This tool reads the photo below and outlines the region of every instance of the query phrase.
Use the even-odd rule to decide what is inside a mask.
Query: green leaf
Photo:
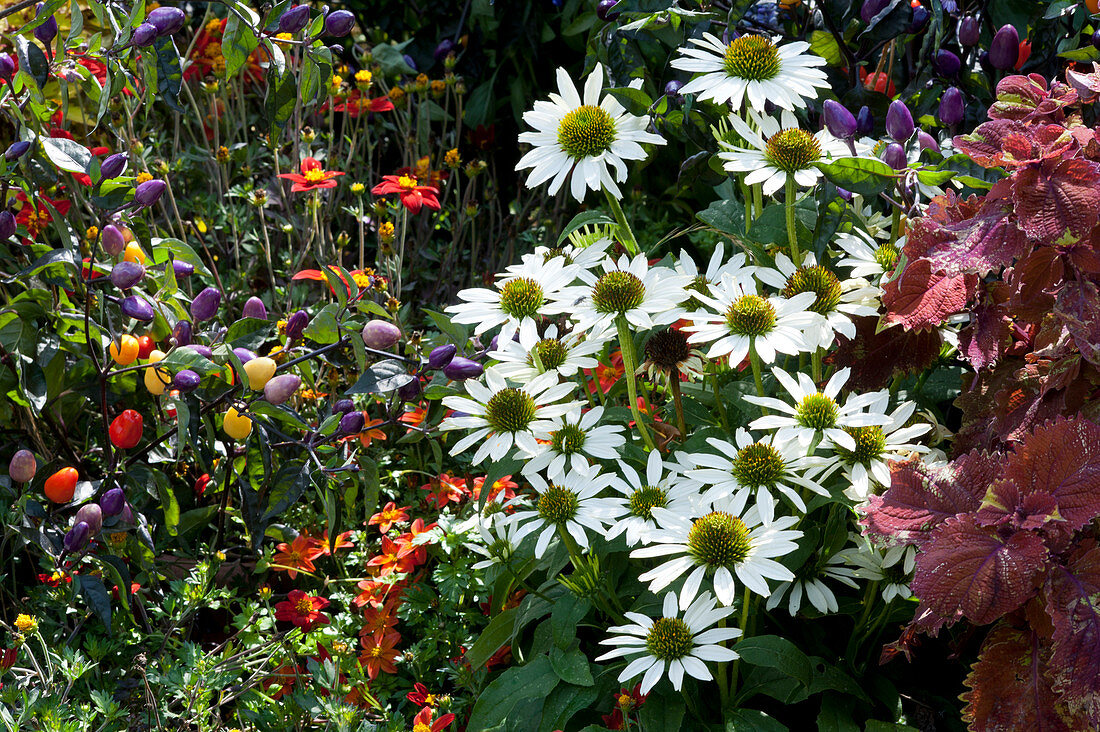
[[[743,237],[745,233],[745,220],[744,207],[740,202],[733,200],[719,200],[711,203],[704,211],[697,213],[697,218],[704,223],[720,232],[738,237]]]
[[[467,652],[465,657],[473,669],[480,669],[492,656],[498,650],[512,638],[518,608],[511,608],[502,612],[492,619],[482,632],[478,639]]]
[[[538,732],[551,732],[564,729],[571,718],[594,703],[599,695],[599,689],[592,687],[580,687],[568,684],[558,684],[547,698],[544,704],[542,717]]]
[[[255,318],[243,318],[230,325],[224,340],[233,346],[251,349],[255,349],[268,339],[272,331],[272,324],[266,320]]]
[[[586,599],[576,597],[570,593],[563,596],[554,606],[551,617],[552,624],[551,626],[554,643],[561,649],[567,649],[576,638],[576,629],[579,622],[587,614],[591,607],[591,603]]]
[[[388,78],[399,75],[416,75],[416,71],[410,67],[404,58],[404,50],[411,40],[400,43],[378,44],[371,49],[373,61],[381,65],[383,74]]]
[[[808,657],[790,641],[777,636],[767,635],[747,638],[736,644],[735,649],[745,663],[757,666],[772,668],[808,687],[812,678],[812,666]]]
[[[681,729],[686,710],[684,705],[679,699],[666,696],[662,698],[651,697],[652,703],[643,704],[638,712],[638,720],[642,730],[659,730],[663,732],[677,732]]]
[[[587,658],[584,653],[577,649],[565,651],[555,645],[550,649],[549,658],[552,667],[559,678],[567,683],[585,687],[591,686],[595,683],[590,670]]]
[[[293,113],[298,95],[298,88],[295,73],[278,75],[275,69],[271,68],[268,72],[267,85],[267,95],[264,106],[265,118],[268,124],[272,140],[279,140],[279,130],[283,129]]]
[[[726,719],[725,732],[787,732],[787,727],[762,711],[751,709],[737,709]]]
[[[339,340],[339,325],[334,311],[337,307],[333,304],[324,308],[309,322],[304,331],[306,337],[322,345],[327,345],[335,343]]]
[[[558,685],[559,681],[546,656],[539,656],[524,666],[509,668],[483,690],[474,706],[466,728],[470,730],[485,730],[507,719],[513,708],[526,706],[521,703],[528,699],[544,699]]]
[[[227,19],[221,45],[222,52],[225,59],[227,79],[233,76],[246,63],[249,56],[258,46],[258,40],[248,25],[242,22],[236,14],[230,13]]]
[[[222,369],[219,365],[203,356],[190,348],[177,348],[167,355],[158,365],[167,368],[174,373],[184,369],[189,369],[203,376]]]
[[[171,536],[176,536],[178,532],[177,527],[180,520],[180,510],[178,501],[175,494],[170,485],[165,481],[157,481],[156,486],[159,494],[161,506],[164,515],[165,527]]]
[[[44,270],[55,265],[62,265],[76,271],[78,268],[75,256],[72,251],[65,249],[57,249],[44,254],[28,267],[20,271],[16,276],[4,281],[13,281],[16,279],[22,279],[37,275]]]
[[[76,574],[73,578],[76,592],[81,596],[103,623],[109,634],[111,631],[111,604],[109,595],[103,581],[98,577],[86,574]]]
[[[842,157],[829,162],[820,162],[816,165],[829,181],[843,189],[866,196],[874,196],[893,185],[895,178],[895,172],[889,165],[877,159],[857,157]]]
[[[831,66],[839,66],[843,64],[843,56],[834,36],[826,30],[814,30],[810,36],[810,45],[813,53],[826,59],[827,63]]]
[[[275,477],[273,487],[268,498],[267,507],[261,518],[261,522],[265,524],[279,514],[298,501],[311,484],[311,476],[308,463],[300,464],[284,464],[279,470]]]
[[[416,377],[408,373],[406,365],[401,361],[394,359],[385,359],[370,366],[363,374],[356,383],[345,392],[346,394],[385,393],[391,392],[414,380]]]
[[[562,244],[569,236],[569,235],[585,226],[600,226],[615,225],[616,221],[600,210],[589,210],[576,215],[562,231],[557,241],[558,245]]]
[[[153,46],[156,60],[158,95],[172,110],[183,113],[183,109],[180,105],[178,99],[182,84],[183,74],[179,54],[170,36],[157,38]]]
[[[422,311],[429,317],[440,332],[448,336],[451,342],[460,347],[465,345],[469,337],[467,331],[463,325],[454,323],[449,316],[443,313],[425,309]]]
[[[956,171],[946,170],[922,169],[917,171],[917,175],[918,179],[922,184],[936,186],[940,186],[956,176]]]
[[[642,90],[629,87],[606,88],[606,91],[614,97],[632,114],[639,116],[646,116],[653,102],[652,98]]]
[[[49,159],[61,170],[74,173],[86,173],[92,158],[90,151],[75,141],[62,138],[41,138],[43,149]]]

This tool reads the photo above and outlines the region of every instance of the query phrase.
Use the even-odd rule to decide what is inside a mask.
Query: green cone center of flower
[[[525,430],[535,418],[536,406],[532,397],[522,390],[515,388],[505,388],[493,395],[487,403],[485,419],[496,432],[520,432]]]
[[[775,486],[786,474],[785,462],[782,456],[776,448],[768,444],[757,442],[740,449],[736,457],[733,461],[731,472],[740,485],[748,488],[771,487]]]
[[[805,396],[797,408],[795,418],[800,425],[816,430],[821,430],[834,427],[838,414],[838,408],[835,401],[821,392]]]
[[[684,658],[690,653],[694,646],[692,632],[686,623],[678,618],[667,618],[663,617],[655,620],[647,634],[645,643],[648,654],[661,661],[669,661]]]
[[[537,506],[538,516],[548,523],[555,524],[562,524],[574,518],[579,508],[579,500],[576,494],[566,488],[551,484],[546,491],[540,494]]]
[[[787,173],[792,173],[810,168],[813,163],[821,158],[821,149],[818,140],[809,132],[796,128],[790,128],[779,131],[768,139],[766,143],[765,155],[768,161],[776,168]]]
[[[562,257],[567,265],[572,263],[572,259],[566,254],[564,247],[555,247],[547,250],[543,256],[543,263],[546,263],[557,257]]]
[[[867,466],[884,452],[886,445],[886,439],[881,427],[874,425],[859,427],[846,427],[842,428],[855,440],[855,450],[851,451],[838,445],[834,445],[834,450],[843,462],[849,465],[860,464]]]
[[[487,547],[490,556],[504,559],[510,556],[512,552],[512,545],[506,538],[498,538]]]
[[[744,295],[731,304],[726,314],[726,325],[732,334],[753,337],[768,333],[775,328],[777,321],[775,308],[768,300],[757,295]]]
[[[610,114],[601,107],[590,105],[584,105],[566,114],[560,122],[558,132],[558,141],[565,153],[571,158],[577,160],[598,155],[610,148],[615,139],[615,124]]]
[[[657,486],[647,485],[636,490],[630,495],[629,502],[631,514],[647,520],[652,519],[652,509],[656,507],[664,507],[667,502],[667,495],[665,490]]]
[[[560,454],[566,455],[570,455],[581,451],[584,445],[586,437],[584,432],[577,424],[566,424],[558,430],[551,432],[551,444],[554,451]]]
[[[606,314],[616,313],[624,313],[640,306],[645,299],[645,286],[639,278],[628,272],[616,270],[604,274],[596,283],[592,291],[592,298],[595,308],[598,312]]]
[[[544,304],[544,295],[542,287],[535,281],[529,278],[517,278],[507,282],[501,287],[500,304],[502,311],[515,318],[520,319],[537,316],[539,308]]]
[[[751,549],[749,530],[741,519],[725,512],[713,512],[696,520],[689,532],[687,543],[689,553],[698,563],[714,568],[722,567],[731,568],[746,560]]]
[[[745,35],[729,43],[724,52],[723,68],[731,76],[750,81],[764,81],[777,77],[781,68],[781,60],[777,47],[770,39],[757,35]]]
[[[873,256],[874,260],[886,271],[891,270],[896,262],[899,254],[898,249],[890,243],[883,243],[874,251]]]
[[[782,293],[785,298],[790,298],[796,295],[812,291],[816,296],[814,303],[810,305],[809,310],[824,315],[834,312],[841,299],[842,289],[840,282],[836,276],[826,268],[820,265],[799,268],[789,277]]]
[[[568,354],[567,349],[558,340],[549,338],[540,340],[535,346],[534,351],[537,356],[544,372],[555,369],[561,366],[565,361]],[[529,361],[533,361],[533,357],[529,357]]]
[[[645,346],[645,354],[648,361],[665,371],[670,372],[689,358],[691,349],[685,336],[681,331],[671,328],[657,332],[650,337]]]

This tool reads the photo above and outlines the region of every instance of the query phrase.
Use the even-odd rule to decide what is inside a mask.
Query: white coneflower
[[[836,399],[851,373],[851,368],[840,369],[830,379],[821,392],[808,375],[799,372],[797,381],[780,368],[773,368],[771,372],[792,398],[794,405],[775,398],[746,395],[742,399],[780,413],[767,415],[754,420],[749,426],[753,429],[777,430],[775,437],[777,441],[795,440],[804,449],[808,449],[815,439],[819,438],[823,447],[834,445],[850,451],[857,449],[853,436],[845,429],[887,424],[891,420],[886,414],[863,412],[865,408],[878,398],[873,394],[855,395],[848,398],[842,407]]]
[[[508,520],[519,525],[512,540],[517,543],[531,533],[539,532],[535,548],[535,558],[541,558],[559,529],[567,533],[584,550],[590,545],[585,529],[602,534],[610,517],[610,511],[604,500],[596,496],[609,484],[612,476],[600,474],[598,465],[581,471],[574,470],[566,473],[558,480],[549,483],[537,474],[528,477],[538,494],[534,508],[526,508],[516,511]],[[518,498],[506,505],[521,505]]]
[[[456,443],[451,451],[452,456],[459,454],[478,442],[482,441],[471,462],[476,465],[489,456],[495,461],[502,460],[515,446],[529,453],[538,449],[535,435],[553,426],[550,418],[570,412],[579,402],[554,403],[574,392],[575,383],[558,383],[557,373],[546,373],[519,387],[509,387],[504,377],[490,367],[485,372],[485,385],[474,379],[466,380],[465,386],[469,396],[450,396],[443,398],[444,405],[463,414],[444,419],[440,426],[441,430],[466,429],[473,430]]]
[[[907,600],[912,597],[910,584],[915,565],[916,547],[912,545],[900,545],[885,547],[874,546],[866,537],[855,534],[850,537],[858,546],[844,549],[836,555],[842,556],[855,568],[854,577],[879,582],[883,600],[888,603],[895,599]]]
[[[733,513],[740,514],[752,499],[763,523],[771,523],[775,514],[775,493],[781,494],[800,512],[804,513],[807,508],[800,494],[802,488],[824,496],[830,495],[819,483],[807,475],[807,471],[824,465],[820,459],[805,456],[805,451],[794,442],[777,440],[772,436],[757,441],[747,430],[740,428],[735,433],[735,445],[716,438],[708,438],[707,442],[719,453],[691,453],[684,457],[693,467],[685,472],[687,476],[710,488],[706,495],[709,500],[729,499]]]
[[[806,330],[816,327],[821,316],[807,309],[815,300],[814,293],[803,293],[789,299],[775,296],[765,298],[755,293],[755,280],[736,280],[726,274],[718,284],[709,286],[709,295],[696,293],[696,297],[708,306],[709,310],[691,313],[685,316],[693,324],[682,329],[693,334],[688,339],[690,343],[712,343],[705,355],[709,358],[728,356],[731,367],[735,367],[746,358],[752,346],[765,364],[773,362],[777,352],[791,355],[814,350],[817,346],[806,336]]]
[[[516,170],[533,169],[525,183],[531,189],[550,180],[549,194],[555,195],[571,174],[570,192],[577,201],[582,201],[588,188],[597,191],[604,189],[617,198],[622,198],[615,181],[622,182],[627,178],[626,160],[644,160],[647,156],[640,143],[665,144],[661,136],[646,131],[649,119],[629,114],[612,95],[601,96],[605,79],[603,66],[597,63],[584,86],[583,100],[565,69],[557,70],[558,94],[550,94],[550,100],[535,102],[534,108],[523,115],[524,121],[536,131],[520,133],[518,141],[535,146],[517,164]]]
[[[680,595],[681,608],[686,607],[695,597],[708,575],[719,602],[724,605],[733,604],[736,594],[736,579],[763,598],[771,595],[767,580],[786,581],[795,579],[793,573],[774,559],[797,550],[796,541],[803,533],[790,528],[799,522],[797,518],[788,516],[777,518],[770,524],[763,524],[755,506],[739,516],[732,512],[732,499],[722,499],[714,502],[709,513],[695,516],[658,507],[651,510],[659,528],[644,536],[648,545],[630,552],[631,558],[671,557],[668,561],[640,575],[638,580],[649,583],[651,592],[658,592],[687,574]]]
[[[620,448],[625,444],[624,427],[620,425],[599,425],[605,409],[601,405],[583,412],[579,406],[564,415],[554,418],[544,434],[537,435],[540,439],[534,452],[526,454],[527,461],[522,470],[525,476],[545,470],[549,479],[554,480],[568,469],[578,471],[588,469],[589,458],[611,460],[618,456]]]
[[[804,597],[819,612],[823,614],[839,612],[839,605],[832,589],[824,580],[833,580],[854,589],[859,587],[853,578],[857,571],[851,567],[845,556],[838,551],[823,562],[815,562],[802,570],[796,575],[796,579],[779,585],[768,600],[765,607],[770,611],[779,605],[786,596],[787,610],[792,617],[799,613]]]
[[[599,331],[611,325],[619,316],[623,316],[630,325],[643,330],[673,323],[685,313],[679,304],[684,298],[684,287],[689,279],[665,267],[649,267],[645,254],[639,254],[632,259],[625,254],[617,261],[607,258],[602,265],[602,272],[580,273],[581,278],[590,280],[585,296],[572,310],[571,316],[580,331],[595,330]],[[584,288],[569,288],[560,295],[567,307],[573,295],[581,293]]]
[[[751,185],[761,183],[763,194],[770,196],[785,186],[789,176],[801,187],[812,187],[820,181],[822,173],[814,164],[827,157],[847,156],[849,152],[844,143],[831,136],[827,130],[811,133],[798,127],[793,115],[784,112],[782,124],[766,114],[761,116],[750,111],[750,116],[756,127],[756,131],[737,115],[730,115],[728,122],[749,147],[741,147],[722,140],[719,145],[724,149],[719,155],[727,171],[745,173],[744,183]]]
[[[471,569],[478,571],[489,568],[503,562],[508,562],[516,551],[520,542],[516,537],[518,526],[514,522],[503,520],[489,521],[477,520],[476,525],[481,541],[472,541],[465,544],[466,548],[486,558],[471,565]],[[503,514],[497,513],[495,517],[506,518]]]
[[[705,270],[701,272],[694,261],[686,251],[682,250],[675,266],[677,272],[689,278],[687,286],[687,296],[694,299],[694,293],[708,294],[709,286],[719,283],[725,274],[736,280],[749,277],[756,268],[752,266],[747,266],[747,257],[742,253],[736,253],[729,260],[725,259],[725,243],[720,240],[715,247]],[[697,304],[690,301],[685,301],[685,307],[691,310],[696,309]]]
[[[489,357],[499,362],[495,367],[497,371],[510,380],[522,382],[532,379],[542,373],[554,372],[565,378],[572,378],[580,369],[592,369],[598,365],[598,355],[614,334],[610,329],[602,333],[574,331],[561,336],[556,325],[551,324],[540,339],[537,332],[520,332],[518,341],[513,339],[497,340],[497,350],[490,351]]]
[[[446,307],[446,311],[452,314],[454,323],[475,324],[475,334],[481,334],[497,326],[503,326],[500,335],[502,340],[511,339],[516,330],[530,338],[537,337],[537,327],[540,317],[562,313],[563,306],[557,295],[575,280],[577,269],[559,257],[545,262],[528,262],[510,271],[496,284],[495,289],[481,288],[462,289],[457,296],[466,302]]]
[[[647,694],[663,676],[667,675],[674,689],[679,691],[685,674],[703,681],[713,680],[705,662],[727,662],[739,658],[737,652],[717,644],[741,636],[742,630],[735,628],[712,628],[714,624],[732,614],[735,608],[715,608],[715,599],[705,592],[679,616],[675,592],[669,592],[664,597],[661,617],[653,619],[639,613],[629,612],[624,614],[633,624],[609,627],[610,637],[600,643],[617,647],[596,658],[596,662],[634,656],[617,679],[623,683],[642,675],[640,693]]]
[[[582,244],[569,240],[556,247],[538,246],[532,252],[522,255],[520,264],[509,265],[505,269],[506,273],[513,274],[521,272],[525,266],[533,266],[559,258],[564,266],[573,266],[577,272],[594,270],[607,258],[606,249],[614,244],[612,238],[601,236],[589,242]]]
[[[880,285],[886,274],[893,270],[898,260],[900,247],[887,241],[879,242],[860,229],[855,229],[850,233],[838,234],[835,241],[846,255],[837,261],[837,266],[849,268],[852,276],[865,278],[875,285]]]
[[[798,41],[779,46],[772,39],[758,35],[744,35],[725,43],[710,33],[704,33],[702,39],[688,39],[696,47],[686,46],[679,49],[681,55],[670,63],[674,68],[699,74],[680,89],[680,94],[698,94],[700,99],[718,103],[729,102],[734,109],[739,109],[744,98],[753,109],[763,111],[767,100],[784,109],[792,110],[806,106],[806,99],[817,99],[817,88],[828,88],[826,73],[817,67],[826,65],[825,58],[805,53],[811,48],[807,42]]]
[[[849,339],[855,339],[856,331],[852,318],[856,316],[872,316],[878,314],[877,299],[882,291],[878,287],[871,287],[862,279],[841,281],[833,272],[818,263],[813,253],[808,251],[804,256],[801,266],[796,266],[785,253],[780,252],[775,259],[776,269],[760,268],[756,270],[757,278],[769,285],[778,289],[783,297],[788,298],[806,292],[813,292],[817,298],[807,309],[822,316],[816,328],[810,327],[806,332],[815,339],[819,348],[828,348],[835,339],[835,334],[839,333]]]
[[[615,507],[614,522],[610,526],[607,536],[609,541],[624,533],[629,547],[641,542],[646,534],[658,527],[651,514],[654,508],[664,508],[677,513],[691,513],[701,499],[698,483],[683,476],[684,465],[664,461],[659,451],[655,450],[649,454],[644,478],[626,463],[619,460],[619,468],[623,477],[613,477],[610,486],[622,495],[608,499],[608,504]]]

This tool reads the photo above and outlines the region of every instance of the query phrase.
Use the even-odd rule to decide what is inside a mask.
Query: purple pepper
[[[377,350],[386,350],[397,344],[401,337],[401,332],[399,328],[390,322],[382,320],[371,320],[364,327],[361,334],[365,345],[369,348]]]
[[[138,284],[145,277],[145,267],[138,262],[128,261],[122,261],[115,265],[111,270],[110,279],[113,284],[120,289],[126,290]]]
[[[103,180],[107,180],[116,178],[124,172],[127,166],[128,156],[126,153],[117,153],[107,157],[102,163],[100,167],[100,175]]]
[[[907,168],[907,160],[905,150],[901,144],[894,142],[888,145],[882,155],[882,160],[894,169],[899,171]]]
[[[90,532],[90,527],[86,522],[80,521],[75,524],[66,534],[63,541],[63,545],[65,550],[71,553],[79,551],[87,544]]]
[[[455,356],[443,369],[444,376],[449,379],[455,381],[459,381],[480,376],[484,371],[483,366],[478,362],[459,356]]]
[[[194,271],[194,265],[184,261],[176,259],[172,263],[174,273],[177,279],[181,278],[190,277]]]
[[[398,388],[397,393],[400,399],[407,402],[416,400],[422,392],[421,383],[418,378],[415,378]]]
[[[340,399],[335,402],[332,407],[332,414],[347,414],[355,410],[354,402],[350,399]]]
[[[874,118],[868,106],[863,105],[857,115],[857,136],[868,136],[873,132],[874,126]]]
[[[109,256],[118,256],[124,252],[126,244],[124,234],[118,227],[113,224],[104,225],[101,235],[102,242],[104,250]]]
[[[337,37],[342,37],[348,35],[354,26],[355,22],[355,18],[354,14],[346,10],[336,10],[329,14],[325,19],[324,27],[326,34]]]
[[[928,133],[923,130],[918,130],[917,133],[918,144],[920,150],[932,150],[938,153],[940,152],[940,147],[937,141]]]
[[[34,29],[33,33],[34,37],[46,46],[49,46],[58,33],[58,24],[55,15],[51,14],[47,19]],[[38,3],[37,8],[38,12],[42,11],[45,3]]]
[[[123,314],[141,322],[149,322],[153,320],[155,312],[151,304],[141,296],[133,295],[122,299],[120,306]]]
[[[888,4],[889,0],[865,0],[860,11],[860,17],[864,23],[870,23],[872,19],[882,11]]]
[[[1019,58],[1019,34],[1013,25],[1007,24],[999,29],[994,36],[988,51],[990,65],[999,70],[1006,70],[1014,68]]]
[[[0,241],[8,241],[17,229],[17,223],[13,214],[6,210],[0,210]]]
[[[428,364],[429,369],[437,370],[442,368],[452,361],[457,352],[457,346],[454,344],[445,344],[435,348],[429,353]]]
[[[179,31],[184,25],[186,21],[186,16],[184,12],[178,8],[163,6],[155,9],[148,13],[145,21],[156,27],[158,36],[162,37],[172,35]]]
[[[173,378],[172,385],[182,393],[189,393],[197,389],[201,381],[201,376],[195,371],[188,369],[181,369]]]
[[[365,424],[365,418],[363,412],[359,411],[353,411],[343,415],[340,420],[339,425],[339,432],[343,434],[355,434],[361,432]]]
[[[679,80],[673,79],[666,83],[663,94],[671,100],[677,102],[682,100],[682,96],[680,92],[685,83]]]
[[[403,54],[402,59],[410,69],[414,72],[419,71],[418,66],[412,56],[407,54]]]
[[[193,327],[191,322],[185,319],[180,319],[173,328],[172,335],[178,346],[187,346],[191,344],[193,333]]]
[[[131,525],[135,523],[132,509],[128,501],[123,507],[119,515],[119,520],[122,524]]]
[[[109,516],[115,516],[121,512],[125,504],[125,495],[123,489],[116,487],[109,490],[100,498],[99,505],[104,515]]]
[[[10,54],[6,53],[0,53],[0,79],[10,82],[15,72],[15,64]]]
[[[853,198],[853,193],[845,189],[838,187],[837,190],[838,195],[844,200],[848,202],[851,202]]]
[[[257,354],[249,349],[241,347],[233,348],[233,352],[243,365],[256,358],[257,358]]]
[[[433,53],[434,60],[438,63],[443,63],[446,58],[449,54],[453,53],[455,49],[455,45],[453,41],[449,39],[443,39],[436,47]]]
[[[221,297],[221,291],[214,287],[207,287],[196,296],[192,302],[190,310],[193,321],[197,323],[213,318],[216,314],[220,305]]]
[[[959,21],[958,30],[958,39],[961,46],[966,47],[970,47],[974,46],[979,42],[980,36],[980,24],[977,18],[973,16],[966,16]]]
[[[131,40],[133,46],[139,48],[144,48],[152,45],[158,35],[158,30],[156,26],[151,23],[146,22],[140,24],[134,31]]]
[[[134,195],[134,203],[141,207],[148,207],[153,205],[161,198],[167,187],[166,181],[158,179],[153,179],[142,183],[137,186]]]
[[[858,128],[857,120],[845,106],[834,100],[824,100],[823,107],[823,115],[826,127],[833,136],[842,140],[848,140],[853,138]]]
[[[950,87],[943,93],[938,110],[938,117],[941,124],[950,127],[957,125],[962,121],[965,115],[965,101],[961,90],[956,87]]]
[[[293,374],[280,374],[270,379],[264,386],[264,395],[266,400],[272,404],[281,404],[287,401],[299,387],[301,384],[301,378]]]
[[[279,32],[293,34],[303,29],[309,21],[310,17],[310,8],[306,5],[297,5],[287,10],[279,19],[278,28]]]
[[[285,331],[288,342],[293,342],[301,338],[305,329],[309,322],[309,316],[305,311],[299,310],[292,314],[287,320]]]
[[[621,15],[621,11],[614,10],[619,0],[601,0],[597,5],[596,12],[597,16],[601,21],[608,22],[614,21]]]
[[[16,141],[9,146],[4,155],[6,161],[11,162],[16,160],[24,155],[29,149],[32,144],[28,141]]]
[[[213,355],[212,349],[207,346],[199,344],[191,344],[185,348],[188,348],[207,359],[212,359]]]
[[[96,503],[88,503],[79,508],[74,518],[74,524],[82,522],[87,524],[89,529],[89,534],[93,536],[98,533],[102,527],[103,517],[103,512],[100,506]]]
[[[908,31],[911,34],[917,34],[923,31],[927,25],[931,17],[931,12],[922,5],[912,9],[912,15]]]
[[[249,298],[243,306],[242,317],[259,319],[263,320],[267,320],[267,314],[266,307],[260,298],[254,296]]]
[[[21,449],[14,454],[9,463],[8,473],[11,480],[22,483],[28,483],[35,475],[37,466],[34,454],[30,451],[25,449]]]
[[[897,142],[904,143],[911,138],[915,130],[915,125],[911,113],[902,100],[893,100],[888,109],[885,122],[887,134]]]
[[[934,65],[937,72],[942,76],[948,78],[954,78],[958,74],[961,67],[961,61],[958,56],[951,51],[944,49],[940,49],[935,56]]]

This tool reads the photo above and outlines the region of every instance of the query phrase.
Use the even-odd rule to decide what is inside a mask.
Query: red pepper
[[[139,346],[138,357],[142,359],[148,358],[149,354],[155,349],[156,345],[155,342],[149,335],[144,335],[139,338]]]
[[[127,449],[135,447],[141,440],[143,428],[143,419],[140,413],[128,408],[115,418],[110,425],[109,430],[110,438],[114,446],[121,449]]]

